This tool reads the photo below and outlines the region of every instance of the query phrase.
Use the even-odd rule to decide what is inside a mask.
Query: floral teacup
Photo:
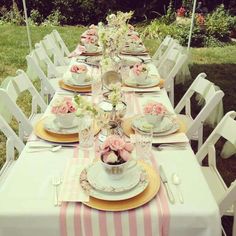
[[[82,64],[77,64],[79,65],[73,65],[70,70],[72,78],[72,80],[75,84],[84,82],[87,76],[87,72],[88,70],[86,65]]]
[[[73,113],[57,114],[56,117],[57,121],[58,121],[60,126],[64,128],[71,128],[73,126],[75,118],[76,117],[74,111]]]
[[[87,52],[89,53],[93,53],[97,52],[98,48],[98,46],[94,44],[90,43],[84,43],[84,45],[86,49]]]

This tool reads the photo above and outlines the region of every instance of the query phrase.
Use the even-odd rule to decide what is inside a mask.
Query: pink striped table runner
[[[160,190],[153,200],[141,207],[132,210],[119,212],[108,212],[92,209],[80,203],[63,203],[60,210],[60,228],[61,236],[92,236],[96,235],[105,236],[121,236],[125,235],[130,236],[142,235],[149,236],[167,236],[169,232],[170,216],[168,202],[163,185],[161,184]],[[128,94],[127,101],[134,101],[134,113],[138,114],[142,113],[138,98],[133,94]],[[151,160],[153,166],[158,172],[158,165],[157,160],[152,152]],[[83,158],[84,160],[88,159],[90,155],[89,151],[83,151]],[[82,158],[78,156],[78,147],[76,147],[74,151],[74,158]]]

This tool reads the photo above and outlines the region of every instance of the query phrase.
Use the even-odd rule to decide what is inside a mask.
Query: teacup
[[[134,80],[139,84],[145,84],[147,82],[148,76],[148,71],[141,72],[139,75],[136,75],[131,69],[130,71],[130,77]]]
[[[87,76],[87,72],[77,73],[71,72],[72,80],[75,84],[82,83],[86,80]]]
[[[89,53],[93,53],[97,52],[98,48],[98,46],[94,44],[90,43],[85,43],[84,45],[86,49],[87,52]]]
[[[113,165],[103,162],[101,157],[101,163],[105,171],[111,179],[115,180],[119,180],[120,179],[131,170],[136,167],[137,163],[137,161],[133,159],[130,160],[121,164],[117,164]]]
[[[164,117],[164,115],[160,115],[146,114],[145,117],[146,121],[154,126],[154,127],[160,125]]]
[[[71,128],[73,126],[76,115],[75,117],[75,113],[66,113],[64,114],[57,114],[56,117],[57,121],[58,121],[60,126],[64,128]]]

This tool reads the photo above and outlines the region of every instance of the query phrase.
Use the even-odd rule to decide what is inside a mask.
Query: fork
[[[58,187],[61,183],[61,177],[57,175],[56,175],[54,176],[53,176],[52,180],[52,184],[54,187],[54,206],[58,206],[59,201],[58,200]]]

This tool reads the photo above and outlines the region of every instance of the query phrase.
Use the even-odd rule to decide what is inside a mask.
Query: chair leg
[[[203,126],[202,124],[198,131],[198,150],[199,150],[203,143]]]
[[[233,223],[232,236],[236,236],[236,209],[234,209],[234,215],[233,219]],[[234,208],[236,207],[236,204],[234,204]]]

